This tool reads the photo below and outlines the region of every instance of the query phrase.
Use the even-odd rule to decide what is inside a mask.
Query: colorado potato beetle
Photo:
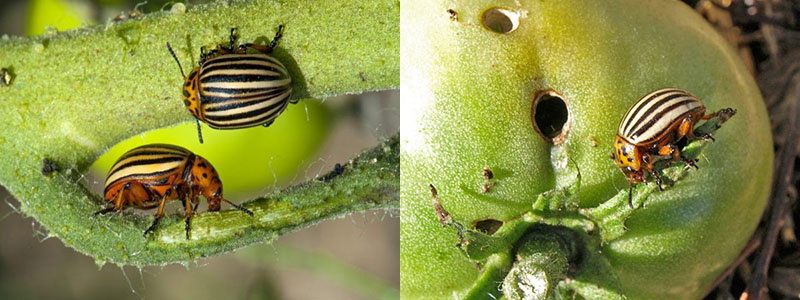
[[[235,28],[231,29],[229,46],[218,45],[216,49],[207,52],[202,47],[198,66],[193,69],[187,78],[169,42],[166,46],[178,65],[185,80],[182,90],[183,103],[196,119],[199,141],[203,142],[200,126],[200,120],[215,129],[234,129],[252,127],[260,125],[267,127],[284,111],[289,103],[297,103],[290,99],[292,93],[291,78],[285,66],[278,60],[270,55],[282,36],[283,25],[280,25],[276,34],[270,44],[266,46],[249,43],[236,46]],[[247,49],[253,49],[259,53],[248,54]]]
[[[213,166],[204,158],[178,146],[162,144],[149,144],[132,149],[120,157],[110,170],[105,182],[104,200],[114,205],[97,212],[94,215],[120,211],[129,206],[144,209],[151,209],[157,207],[153,224],[143,232],[145,236],[154,230],[162,217],[167,200],[182,200],[186,214],[185,221],[186,239],[190,237],[191,219],[199,203],[198,196],[203,195],[208,202],[208,211],[219,211],[222,200],[252,217],[252,212],[223,198],[222,182]]]
[[[674,88],[665,88],[651,92],[640,99],[629,109],[620,122],[614,144],[612,158],[625,176],[630,185],[631,191],[634,183],[644,182],[648,173],[656,182],[662,191],[662,181],[653,165],[657,160],[683,161],[689,166],[697,168],[696,161],[683,157],[677,143],[683,139],[690,141],[698,138],[709,139],[714,139],[709,133],[697,137],[693,132],[695,124],[701,120],[708,120],[723,115],[728,118],[737,112],[731,108],[726,108],[714,113],[705,115],[706,109],[698,99],[686,91]],[[633,209],[631,192],[629,194],[629,205]]]

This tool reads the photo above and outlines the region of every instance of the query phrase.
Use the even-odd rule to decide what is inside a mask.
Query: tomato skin
[[[403,86],[401,116],[402,203],[401,250],[402,294],[411,298],[453,298],[464,294],[479,275],[477,267],[456,248],[454,230],[442,227],[434,216],[428,184],[435,185],[442,203],[453,217],[466,224],[485,218],[508,220],[529,211],[537,194],[567,185],[572,179],[558,158],[565,155],[580,168],[582,182],[578,193],[573,199],[582,209],[595,207],[629,186],[609,156],[618,123],[629,107],[643,95],[660,88],[675,87],[692,92],[711,112],[730,106],[739,112],[715,134],[716,142],[710,143],[701,153],[698,168],[664,191],[655,193],[625,222],[628,232],[601,247],[617,280],[609,279],[601,284],[617,285],[630,298],[700,299],[718,274],[735,259],[752,234],[766,204],[771,183],[773,152],[767,114],[758,88],[735,52],[691,7],[677,1],[646,1],[624,0],[602,1],[416,1],[401,7],[401,78]],[[566,99],[573,122],[565,142],[557,147],[542,139],[532,127],[530,106],[536,90],[554,89]],[[487,30],[481,23],[482,11],[498,6],[520,13],[519,28],[505,35]],[[483,167],[491,167],[497,183],[487,195],[481,193]],[[459,13],[456,21],[449,19],[448,9]]]

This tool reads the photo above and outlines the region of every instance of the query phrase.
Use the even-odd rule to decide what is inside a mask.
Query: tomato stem
[[[578,244],[580,240],[573,231],[563,227],[546,225],[538,225],[530,228],[528,232],[521,240],[516,255],[516,261],[503,282],[502,290],[507,298],[512,300],[523,299],[547,299],[559,282],[566,278],[569,265],[576,262],[580,256]]]

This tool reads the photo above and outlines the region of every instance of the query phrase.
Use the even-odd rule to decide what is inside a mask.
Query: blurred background
[[[47,229],[17,212],[18,202],[0,185],[0,299],[374,299],[399,299],[399,211],[369,211],[326,222],[283,236],[272,244],[248,246],[235,252],[201,260],[187,265],[173,265],[139,268],[112,265],[98,266],[92,258],[76,252],[54,238],[47,238]],[[203,127],[206,144],[199,146],[194,122],[138,135],[114,147],[85,172],[85,184],[100,195],[106,171],[121,154],[139,144],[168,141],[188,148],[209,159],[219,171],[226,188],[226,198],[238,202],[325,174],[337,163],[344,163],[362,150],[373,147],[399,130],[399,91],[387,91],[367,94],[306,101],[293,105],[267,130],[260,127],[242,131],[218,131]],[[124,22],[147,13],[170,8],[173,2],[162,1],[86,0],[0,0],[0,35],[33,36],[52,30],[61,31],[110,22]],[[252,147],[253,141],[286,140],[286,133],[305,136],[297,141],[258,145],[259,158],[242,158],[230,149]],[[179,205],[167,205],[168,213],[179,213]],[[260,168],[251,171],[241,161]],[[179,92],[176,86],[175,101],[179,101]],[[222,156],[238,158],[226,161]]]

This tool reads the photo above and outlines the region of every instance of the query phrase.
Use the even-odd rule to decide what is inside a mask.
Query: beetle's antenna
[[[199,141],[202,145],[203,141],[203,140],[201,132],[201,126],[199,120],[200,119],[196,119],[197,127],[197,129]]]
[[[169,51],[174,59],[178,65],[180,69],[181,73],[184,78],[186,78],[185,74],[179,61],[176,56],[176,55],[171,47],[171,46],[167,41],[166,45]],[[201,139],[201,144],[202,142],[202,137]]]
[[[222,201],[226,202],[235,208],[252,217],[254,216],[253,212],[228,200],[221,197]]]

